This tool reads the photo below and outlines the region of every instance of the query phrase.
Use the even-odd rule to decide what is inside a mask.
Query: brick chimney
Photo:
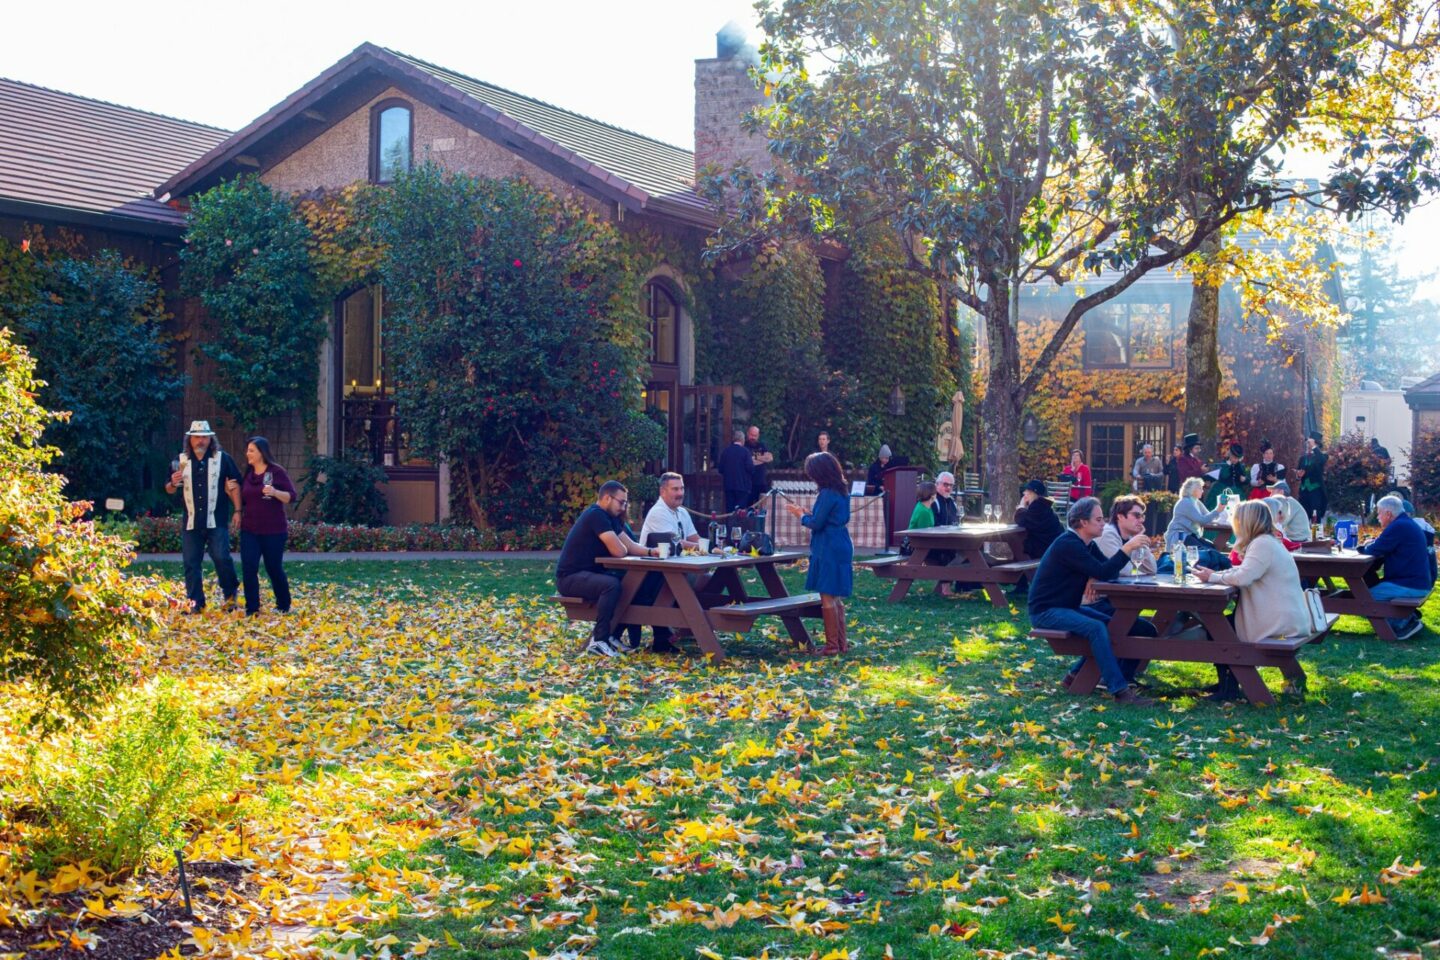
[[[749,134],[741,128],[741,118],[753,108],[768,102],[762,90],[757,89],[747,71],[759,61],[757,51],[746,43],[744,30],[732,21],[717,33],[717,56],[713,59],[697,59],[695,78],[695,131],[694,160],[697,176],[703,168],[713,165],[725,170],[746,161],[753,172],[764,172],[772,169],[773,163],[763,137]]]

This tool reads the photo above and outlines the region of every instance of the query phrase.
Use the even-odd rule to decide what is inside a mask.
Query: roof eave
[[[29,220],[52,222],[68,225],[80,225],[145,236],[179,240],[185,229],[182,223],[100,211],[0,197],[0,216],[12,216]]]

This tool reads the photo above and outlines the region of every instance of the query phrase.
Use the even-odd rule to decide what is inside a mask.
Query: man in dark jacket
[[[1117,703],[1129,705],[1150,705],[1154,702],[1130,690],[1129,682],[1136,665],[1134,661],[1119,662],[1113,653],[1108,628],[1108,616],[1085,606],[1087,587],[1091,580],[1108,580],[1117,577],[1129,562],[1131,553],[1150,542],[1143,533],[1132,537],[1108,560],[1093,543],[1105,529],[1105,515],[1097,498],[1084,497],[1071,505],[1067,514],[1068,530],[1057,537],[1044,554],[1029,591],[1029,616],[1033,626],[1043,629],[1064,630],[1086,638],[1101,671],[1102,681]],[[1083,657],[1066,678],[1067,685],[1084,663]]]
[[[1378,557],[1385,577],[1370,588],[1371,595],[1378,600],[1426,598],[1433,588],[1434,582],[1424,533],[1415,521],[1404,512],[1404,500],[1393,494],[1384,497],[1376,505],[1376,513],[1382,529],[1380,536],[1359,548],[1361,553]],[[1424,628],[1417,613],[1405,618],[1386,618],[1399,639],[1408,639]]]
[[[1023,547],[1024,551],[1030,559],[1041,558],[1052,542],[1064,532],[1063,528],[1055,512],[1053,501],[1049,499],[1043,481],[1032,479],[1022,487],[1021,500],[1014,517],[1015,523],[1027,531]],[[1026,598],[1028,590],[1028,577],[1022,576],[1015,586],[1012,596],[1017,600]]]
[[[723,450],[718,458],[717,469],[721,475],[724,494],[725,512],[730,513],[749,505],[753,479],[753,458],[751,452],[745,445],[745,433],[738,429],[733,432],[732,443]]]

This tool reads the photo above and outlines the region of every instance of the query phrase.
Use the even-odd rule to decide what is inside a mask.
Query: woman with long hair
[[[1269,638],[1294,636],[1309,632],[1309,614],[1295,561],[1277,536],[1270,507],[1262,501],[1246,501],[1237,507],[1234,521],[1235,549],[1242,561],[1227,571],[1216,571],[1200,565],[1195,568],[1196,575],[1205,583],[1216,582],[1240,588],[1235,614],[1236,635],[1241,642],[1256,642]],[[1215,699],[1238,699],[1241,695],[1236,680],[1228,668],[1218,667],[1220,683]]]
[[[847,651],[844,599],[853,593],[853,547],[847,526],[850,514],[850,497],[843,470],[835,457],[828,453],[816,452],[807,457],[804,467],[806,476],[818,486],[818,495],[812,510],[808,513],[794,503],[786,503],[787,508],[811,533],[811,550],[805,589],[820,593],[826,642],[816,655],[833,656]]]
[[[290,611],[291,596],[283,559],[288,532],[286,509],[296,495],[296,490],[285,469],[273,460],[267,438],[256,436],[248,440],[245,452],[246,466],[240,485],[242,508],[240,546],[246,615],[256,615],[260,608],[258,574],[262,559],[274,593],[276,610],[283,614]]]

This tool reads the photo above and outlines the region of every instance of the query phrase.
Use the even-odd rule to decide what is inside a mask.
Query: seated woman
[[[1165,533],[1165,548],[1168,555],[1177,545],[1198,547],[1200,551],[1199,562],[1213,569],[1227,569],[1231,564],[1203,538],[1205,524],[1213,522],[1224,513],[1223,507],[1207,511],[1200,498],[1204,488],[1204,479],[1192,476],[1183,482],[1180,489],[1180,497],[1173,510],[1171,520]]]
[[[1285,497],[1274,496],[1258,501],[1266,505],[1270,512],[1275,535],[1285,547],[1287,551],[1292,552],[1300,548],[1300,542],[1290,539],[1286,534],[1286,529],[1291,508]]]
[[[1271,510],[1264,502],[1248,501],[1237,507],[1234,524],[1237,550],[1243,559],[1239,565],[1229,570],[1216,571],[1204,566],[1196,566],[1195,573],[1205,583],[1215,582],[1241,588],[1234,618],[1237,637],[1243,642],[1257,642],[1268,638],[1293,636],[1309,632],[1309,614],[1295,561],[1275,534]],[[1239,699],[1242,695],[1233,673],[1226,667],[1217,665],[1219,686],[1212,699]]]

